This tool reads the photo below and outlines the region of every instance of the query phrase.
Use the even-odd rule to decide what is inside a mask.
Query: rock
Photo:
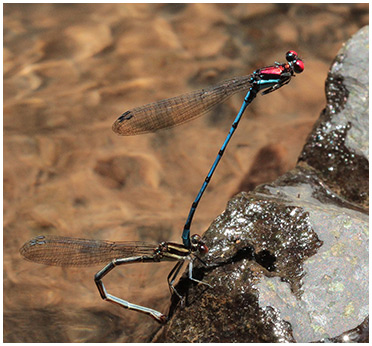
[[[366,54],[368,42],[368,33],[365,27],[349,41],[344,46],[336,57],[328,75],[326,83],[326,90],[327,104],[308,139],[299,160],[300,163],[306,163],[316,170],[319,177],[336,192],[341,196],[350,201],[368,208],[368,176],[369,144],[368,140],[369,102],[368,54]]]
[[[176,287],[177,291],[187,297],[184,307],[174,295],[169,321],[153,341],[163,342],[368,342],[368,195],[368,27],[361,30],[345,44],[336,58],[330,70],[326,84],[327,105],[310,135],[300,156],[297,167],[270,184],[261,185],[250,193],[242,192],[230,200],[226,209],[213,223],[203,236],[211,251],[203,259],[208,267],[196,260],[194,264],[193,276],[213,286],[191,283],[185,275]]]

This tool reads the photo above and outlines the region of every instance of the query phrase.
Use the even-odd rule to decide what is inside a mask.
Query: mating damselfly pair
[[[199,202],[210,181],[215,170],[246,108],[254,99],[261,90],[264,95],[276,90],[289,83],[292,77],[297,73],[301,73],[304,69],[304,64],[295,51],[286,52],[286,63],[279,63],[259,69],[249,75],[226,80],[217,85],[132,109],[122,114],[113,125],[113,131],[120,135],[127,136],[151,132],[178,125],[193,119],[205,113],[237,92],[247,91],[244,101],[217,156],[208,173],[190,209],[182,234],[183,244],[168,242],[163,242],[158,245],[154,245],[141,242],[115,242],[54,236],[38,236],[25,243],[19,251],[28,260],[48,265],[65,266],[85,266],[109,263],[95,275],[95,281],[102,299],[126,308],[150,315],[158,322],[163,323],[167,321],[167,316],[153,309],[134,304],[107,293],[102,281],[103,277],[118,265],[146,262],[175,261],[177,262],[167,278],[170,291],[179,295],[174,287],[174,283],[185,261],[189,261],[189,279],[210,286],[205,282],[197,280],[192,276],[192,267],[194,259],[198,258],[206,265],[199,256],[208,252],[208,248],[199,235],[190,236],[190,231],[192,220]]]

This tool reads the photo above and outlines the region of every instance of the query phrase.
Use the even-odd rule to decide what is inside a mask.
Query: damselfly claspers
[[[231,79],[209,88],[200,90],[133,109],[122,114],[113,125],[113,130],[120,135],[136,135],[178,125],[197,117],[203,114],[232,95],[240,91],[248,90],[240,110],[234,121],[228,134],[199,192],[192,205],[182,233],[183,245],[169,242],[164,242],[156,246],[138,242],[115,242],[51,236],[39,236],[25,243],[20,251],[25,258],[32,261],[49,265],[70,266],[85,266],[109,262],[104,268],[95,275],[95,281],[102,298],[125,308],[134,310],[149,315],[159,322],[163,323],[167,320],[167,316],[153,309],[137,305],[108,294],[101,279],[117,265],[145,262],[178,261],[168,276],[169,289],[177,294],[173,284],[184,262],[189,259],[189,278],[194,281],[209,285],[192,277],[192,267],[194,257],[199,259],[198,254],[204,254],[209,250],[199,235],[190,236],[190,230],[192,219],[198,204],[246,108],[261,90],[264,95],[276,90],[287,84],[296,73],[301,73],[304,69],[304,64],[295,51],[289,51],[286,55],[287,64],[276,64],[256,70],[250,75]]]

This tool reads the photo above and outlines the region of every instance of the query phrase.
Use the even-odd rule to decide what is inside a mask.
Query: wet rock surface
[[[369,73],[368,54],[359,54],[366,50],[366,45],[368,41],[367,32],[361,31],[357,36],[347,42],[336,58],[329,72],[326,84],[327,105],[309,137],[299,160],[301,162],[305,162],[316,170],[324,182],[340,195],[353,202],[368,208],[369,197],[368,190],[369,178],[368,154],[369,146],[368,136],[369,102]]]
[[[189,298],[182,308],[175,298],[171,311],[174,316],[157,336],[154,341],[182,342],[367,342],[368,338],[368,212],[365,208],[368,198],[368,29],[366,26],[347,42],[332,65],[326,86],[328,104],[307,141],[297,167],[270,184],[261,185],[251,193],[241,193],[230,200],[224,213],[219,216],[203,236],[211,250],[204,259],[210,265],[206,267],[199,265],[194,271],[195,276],[213,286],[187,284],[187,279],[182,280],[177,288]],[[358,75],[357,71],[363,71],[363,76]]]

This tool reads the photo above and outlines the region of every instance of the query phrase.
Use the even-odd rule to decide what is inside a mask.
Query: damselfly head
[[[209,250],[204,241],[203,241],[201,236],[197,234],[195,234],[190,237],[191,245],[191,250],[192,252],[196,252],[196,251],[202,254],[204,254],[208,252]]]
[[[292,50],[291,50],[286,53],[286,59],[290,65],[291,66],[292,66],[294,72],[296,73],[300,73],[304,71],[304,64],[303,62],[296,52]]]

